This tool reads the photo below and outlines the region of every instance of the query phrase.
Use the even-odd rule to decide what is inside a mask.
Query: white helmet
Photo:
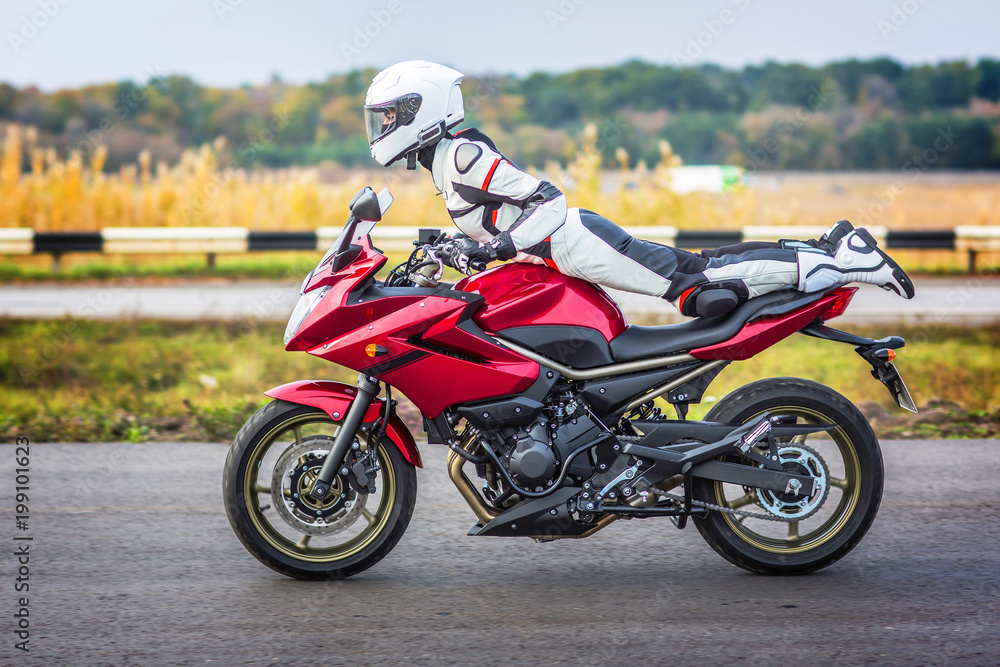
[[[436,143],[448,130],[464,120],[464,106],[460,86],[464,75],[450,68],[426,61],[408,61],[393,65],[375,76],[367,92],[365,107],[366,124],[372,157],[383,166],[388,166],[411,151]]]

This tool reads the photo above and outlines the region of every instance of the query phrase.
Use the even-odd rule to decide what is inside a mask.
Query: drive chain
[[[720,506],[715,504],[691,499],[692,505],[735,515],[782,523],[795,521],[798,519],[784,518],[767,513],[761,513]],[[685,501],[684,497],[651,488],[650,487],[650,491],[661,497],[674,501],[683,506]]]

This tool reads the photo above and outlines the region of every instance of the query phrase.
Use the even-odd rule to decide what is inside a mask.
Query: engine
[[[508,469],[515,482],[524,488],[540,491],[555,481],[561,471],[561,467],[573,451],[597,438],[601,429],[575,401],[571,400],[547,407],[548,416],[540,417],[527,426],[519,429],[506,439],[507,450],[505,456]],[[593,473],[589,457],[582,453],[573,459],[569,474],[588,476]]]
[[[520,432],[515,436],[515,440],[508,463],[508,468],[515,481],[523,487],[532,488],[542,485],[552,479],[557,470],[558,461],[554,447],[549,441],[546,426],[537,420],[527,431]]]

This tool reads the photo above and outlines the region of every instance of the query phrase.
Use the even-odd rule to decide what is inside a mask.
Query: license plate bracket
[[[873,366],[872,375],[886,386],[899,407],[914,413],[919,412],[899,372],[893,364],[889,362]]]

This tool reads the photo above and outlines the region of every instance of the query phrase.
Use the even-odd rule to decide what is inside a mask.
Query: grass
[[[159,440],[228,441],[254,410],[268,400],[262,392],[273,386],[298,379],[330,379],[353,382],[356,373],[306,355],[282,350],[280,323],[224,322],[98,321],[68,320],[0,320],[0,441],[10,441],[18,435],[30,435],[34,441],[144,441]],[[994,436],[999,432],[1000,370],[997,352],[1000,328],[892,327],[857,332],[872,335],[898,334],[917,342],[901,351],[898,363],[918,404],[931,408],[921,416],[909,418],[893,406],[887,391],[869,376],[867,364],[847,346],[797,336],[784,341],[752,361],[730,365],[710,388],[705,403],[692,409],[692,418],[704,414],[714,401],[739,386],[762,377],[792,375],[816,380],[840,391],[871,415],[881,436]],[[421,435],[413,408],[403,411],[416,435]]]
[[[914,416],[898,408],[883,385],[871,377],[869,365],[856,354],[851,346],[795,336],[779,343],[751,360],[730,365],[710,387],[702,405],[692,407],[691,417],[702,417],[715,401],[740,386],[764,377],[792,376],[810,379],[831,387],[857,404],[872,422],[881,437],[995,437],[1000,430],[1000,327],[965,328],[934,325],[916,326],[887,325],[876,327],[844,327],[854,333],[879,338],[889,335],[902,335],[909,343],[898,352],[896,364],[921,412]]]
[[[315,377],[350,380],[355,374],[303,354],[285,354],[281,344],[281,325],[270,323],[259,326],[252,322],[206,322],[190,323],[147,321],[101,322],[69,319],[58,321],[9,320],[0,324],[0,401],[4,406],[0,426],[5,438],[16,430],[30,433],[38,440],[86,441],[176,438],[217,441],[230,439],[242,422],[267,398],[261,393],[269,387],[291,380]]]

